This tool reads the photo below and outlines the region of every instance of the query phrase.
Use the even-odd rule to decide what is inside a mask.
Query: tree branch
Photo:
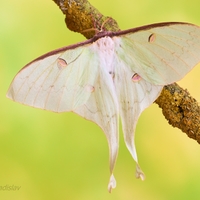
[[[65,22],[67,26],[71,31],[78,32],[84,35],[87,39],[92,38],[95,34],[95,29],[99,30],[101,29],[101,25],[105,22],[107,18],[109,18],[104,26],[105,30],[117,31],[120,29],[119,28],[116,21],[110,17],[105,17],[86,0],[53,0],[59,7],[65,16]],[[81,32],[87,30],[89,30],[87,29],[94,29],[91,31]]]
[[[180,129],[188,135],[188,137],[195,139],[199,144],[200,142],[200,108],[197,101],[192,97],[190,95],[188,91],[183,89],[176,83],[170,85],[168,85],[164,87],[161,94],[154,103],[157,103],[162,110],[162,112],[166,119],[167,119],[169,124]]]
[[[190,96],[189,92],[181,88],[178,84],[175,83],[164,87],[161,94],[155,102],[162,110],[163,114],[168,121],[169,124],[180,129],[188,135],[188,137],[195,139],[200,144],[200,108],[196,100]],[[92,38],[95,34],[95,29],[100,30],[103,23],[104,23],[104,30],[114,31],[118,31],[120,30],[115,20],[109,17],[104,16],[86,0],[53,0],[59,7],[65,16],[65,22],[67,26],[71,31],[78,32],[82,34],[87,38]],[[87,32],[81,32],[84,30],[88,30]],[[110,19],[106,21],[107,17]]]

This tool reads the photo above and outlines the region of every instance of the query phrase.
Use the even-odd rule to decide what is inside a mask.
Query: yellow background
[[[97,199],[112,200],[131,199],[140,200],[167,200],[200,199],[200,145],[195,141],[189,138],[179,130],[171,127],[164,118],[157,105],[153,105],[144,112],[138,122],[136,134],[136,143],[140,164],[146,175],[146,181],[135,180],[135,164],[125,146],[122,136],[122,131],[120,126],[120,150],[114,173],[117,180],[117,188],[113,190],[112,194],[108,194],[107,187],[109,177],[108,148],[106,139],[101,129],[96,125],[72,113],[57,114],[25,106],[11,101],[5,97],[9,85],[14,76],[24,65],[40,55],[57,48],[85,40],[80,34],[69,32],[64,23],[64,16],[54,2],[49,0],[38,1],[14,0],[6,1],[0,0],[0,186],[13,185],[21,187],[19,191],[6,191],[0,190],[0,200],[62,200],[71,199],[92,200]],[[165,21],[185,21],[200,25],[199,0],[170,1],[158,0],[106,0],[102,1],[92,0],[91,3],[101,11],[104,15],[111,16],[117,20],[122,30],[142,25]],[[181,81],[180,85],[188,89],[196,99],[200,101],[200,79],[200,68],[198,66]]]

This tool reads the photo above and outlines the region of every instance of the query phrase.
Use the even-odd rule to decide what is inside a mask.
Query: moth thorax
[[[106,36],[104,37],[103,37],[99,39],[96,41],[97,47],[101,52],[105,52],[103,51],[110,53],[108,52],[113,52],[114,50],[114,43],[112,39],[113,38],[111,38],[107,36]]]
[[[114,57],[114,42],[111,37],[106,36],[101,38],[96,41],[96,45],[94,47],[100,57],[100,62],[101,67],[106,67],[106,72],[107,70],[109,74],[114,73],[113,61]]]

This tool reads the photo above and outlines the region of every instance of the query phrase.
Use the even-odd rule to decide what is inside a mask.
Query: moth
[[[116,181],[114,177],[113,172],[118,153],[119,141],[119,118],[121,118],[125,143],[129,151],[136,163],[136,177],[143,180],[145,177],[139,165],[134,140],[136,124],[140,115],[144,109],[151,105],[159,95],[164,85],[168,85],[181,79],[196,65],[200,62],[200,27],[189,23],[171,22],[153,24],[117,32],[102,31],[97,34],[91,39],[80,43],[55,50],[41,56],[28,64],[18,72],[11,84],[7,94],[7,97],[17,102],[34,107],[55,112],[74,112],[88,120],[95,122],[104,132],[108,141],[110,158],[110,178],[108,186],[110,192],[116,185]]]

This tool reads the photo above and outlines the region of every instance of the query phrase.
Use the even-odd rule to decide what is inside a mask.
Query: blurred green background
[[[153,105],[144,112],[138,122],[136,134],[136,143],[140,164],[146,175],[146,180],[143,182],[135,178],[135,164],[125,146],[120,127],[120,148],[119,155],[114,173],[117,180],[117,188],[113,190],[112,194],[108,194],[107,187],[109,176],[108,149],[106,138],[98,126],[72,113],[57,114],[25,106],[11,101],[5,97],[8,87],[16,73],[28,62],[41,55],[57,48],[85,40],[80,34],[71,32],[65,27],[64,16],[54,2],[49,0],[38,1],[13,0],[7,1],[0,0],[0,112],[0,186],[20,186],[19,191],[6,191],[0,190],[0,200],[49,200],[53,199],[60,200],[72,199],[91,200],[98,199],[113,200],[130,199],[159,200],[200,199],[200,145],[195,141],[190,139],[179,130],[171,127],[164,118],[157,105]],[[93,0],[89,1],[105,15],[111,16],[117,20],[121,29],[126,29],[147,24],[164,21],[185,21],[200,25],[199,0],[181,1],[139,0],[108,0],[104,1]],[[193,71],[186,76],[180,83],[182,87],[187,88],[196,99],[200,99],[199,85],[200,67],[196,67]]]

